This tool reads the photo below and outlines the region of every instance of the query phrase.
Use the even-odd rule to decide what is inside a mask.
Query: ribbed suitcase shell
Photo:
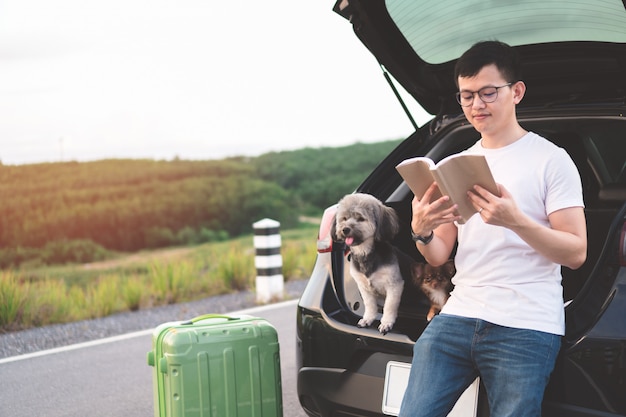
[[[163,323],[154,330],[152,340],[152,351],[148,352],[148,364],[154,367],[153,376],[155,417],[283,417],[279,345],[275,328],[264,319],[248,316],[234,316],[206,315],[184,322]]]

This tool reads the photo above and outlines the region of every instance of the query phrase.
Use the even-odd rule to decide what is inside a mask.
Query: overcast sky
[[[333,1],[312,0],[308,1],[125,0],[0,0],[0,160],[4,165],[66,160],[86,161],[106,158],[215,159],[236,155],[257,155],[270,151],[379,141],[403,137],[412,132],[412,127],[382,75],[377,62],[355,36],[349,22],[332,12]],[[431,117],[422,112],[414,115],[420,125]]]

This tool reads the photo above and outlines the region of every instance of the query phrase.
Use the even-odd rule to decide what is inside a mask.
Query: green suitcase
[[[148,354],[148,364],[153,367],[154,405],[154,417],[283,417],[279,345],[275,328],[264,319],[248,316],[205,315],[183,322],[171,322],[162,324],[154,330],[152,338],[152,349]]]

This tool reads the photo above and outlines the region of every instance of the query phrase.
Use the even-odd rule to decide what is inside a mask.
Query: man
[[[481,135],[481,139],[465,152],[485,155],[498,185],[500,195],[494,195],[477,185],[468,197],[478,212],[464,225],[454,223],[460,219],[454,208],[444,208],[445,196],[429,204],[437,184],[432,185],[421,200],[413,199],[411,227],[417,247],[428,263],[438,266],[448,260],[457,241],[455,288],[441,313],[433,319],[415,345],[411,374],[400,413],[401,417],[446,416],[464,390],[479,376],[485,387],[492,417],[518,416],[540,416],[543,394],[560,347],[560,337],[565,333],[560,264],[576,269],[586,260],[586,230],[580,177],[574,164],[565,151],[543,138],[522,128],[516,118],[516,106],[524,96],[527,87],[521,79],[519,60],[513,48],[501,42],[488,41],[475,44],[456,62],[455,77],[459,91],[457,98],[467,119]]]

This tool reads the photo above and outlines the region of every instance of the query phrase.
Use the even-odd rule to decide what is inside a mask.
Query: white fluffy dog
[[[377,298],[381,296],[385,298],[382,316],[378,330],[384,334],[390,331],[395,323],[405,282],[403,276],[412,278],[417,272],[418,264],[411,258],[394,247],[390,242],[398,232],[399,224],[396,212],[371,195],[359,193],[347,195],[340,200],[332,230],[333,238],[344,242],[350,251],[350,272],[358,287],[364,302],[364,315],[358,323],[359,328],[370,326],[376,318],[378,310]]]
[[[378,330],[384,335],[392,329],[397,318],[400,303],[405,284],[411,285],[423,292],[431,300],[431,309],[427,316],[428,321],[437,314],[447,299],[452,286],[450,279],[455,272],[452,260],[440,268],[418,262],[391,244],[391,242],[399,230],[399,223],[395,210],[385,205],[379,200],[371,195],[360,193],[345,195],[339,202],[335,218],[331,231],[334,240],[343,241],[350,251],[350,273],[357,285],[364,302],[364,314],[358,323],[358,327],[368,327],[375,321],[378,311],[377,298],[384,297],[383,313]]]

